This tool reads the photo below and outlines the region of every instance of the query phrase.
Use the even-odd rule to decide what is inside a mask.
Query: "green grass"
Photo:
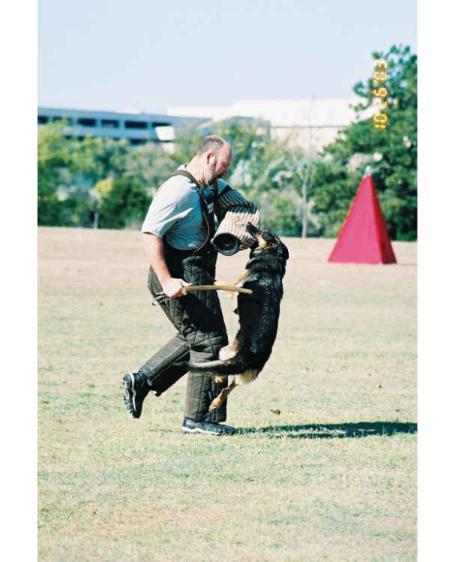
[[[160,310],[152,305],[146,286],[146,264],[137,232],[42,228],[39,232],[40,270],[39,293],[39,549],[41,561],[272,561],[415,561],[416,555],[416,245],[407,242],[393,245],[400,264],[393,266],[330,265],[326,263],[333,241],[286,239],[290,252],[278,338],[270,361],[256,382],[236,390],[229,399],[228,422],[241,429],[238,435],[227,438],[181,434],[185,382],[181,380],[161,398],[147,397],[141,419],[133,422],[121,404],[121,373],[137,368],[174,333]],[[236,279],[245,262],[246,254],[219,260],[218,279]],[[231,335],[237,328],[233,300],[220,296]]]

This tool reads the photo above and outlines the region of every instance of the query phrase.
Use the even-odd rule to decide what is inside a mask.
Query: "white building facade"
[[[239,100],[228,106],[170,106],[167,111],[168,115],[181,117],[186,116],[210,119],[214,122],[233,117],[247,117],[261,120],[270,123],[270,138],[286,140],[294,146],[300,146],[307,156],[314,156],[325,146],[335,140],[340,130],[348,126],[352,122],[356,120],[354,111],[350,106],[356,103],[356,99],[331,98],[327,99],[310,98],[294,100]]]

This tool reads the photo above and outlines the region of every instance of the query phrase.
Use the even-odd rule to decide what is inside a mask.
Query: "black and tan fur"
[[[289,253],[287,248],[279,238],[268,231],[261,231],[251,224],[247,224],[247,231],[256,238],[245,270],[238,281],[237,285],[252,290],[252,295],[239,294],[238,299],[239,330],[233,342],[220,350],[218,360],[201,363],[189,363],[189,368],[193,373],[206,376],[213,376],[220,380],[229,375],[234,375],[230,383],[211,404],[210,410],[217,409],[236,386],[248,383],[256,379],[270,356],[277,333],[280,310],[280,303],[283,296],[283,287],[282,282]]]

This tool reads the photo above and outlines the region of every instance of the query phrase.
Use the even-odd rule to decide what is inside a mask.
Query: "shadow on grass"
[[[299,439],[325,439],[348,438],[358,438],[370,436],[390,436],[399,433],[417,433],[417,423],[383,422],[359,422],[355,423],[325,424],[291,425],[262,427],[258,428],[249,428],[238,430],[241,435],[265,433],[270,438],[286,439],[284,438]]]

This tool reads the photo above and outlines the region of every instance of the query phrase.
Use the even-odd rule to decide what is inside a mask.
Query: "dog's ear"
[[[256,237],[257,233],[258,235],[261,231],[255,225],[249,222],[249,223],[246,224],[246,229],[249,234],[255,237]]]
[[[289,258],[289,253],[288,249],[284,243],[279,240],[278,243],[278,254],[282,259],[287,261]]]

